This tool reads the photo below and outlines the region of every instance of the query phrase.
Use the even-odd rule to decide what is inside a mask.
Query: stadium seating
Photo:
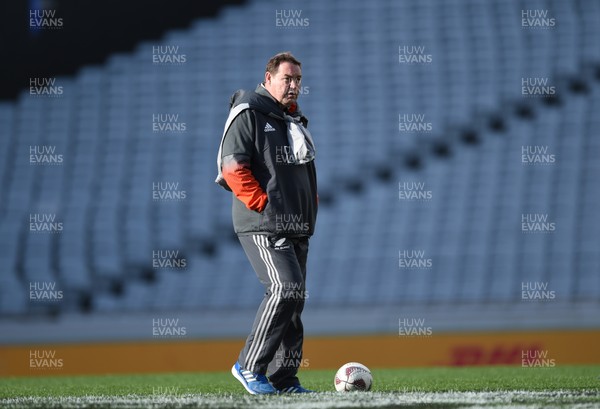
[[[230,195],[214,184],[216,154],[231,94],[238,88],[252,89],[261,81],[266,59],[280,50],[291,50],[303,63],[303,94],[300,100],[317,144],[320,193],[323,198],[316,234],[311,241],[308,284],[311,306],[489,303],[519,301],[521,282],[542,281],[568,301],[597,300],[600,295],[600,221],[596,205],[600,201],[599,169],[600,90],[599,3],[592,1],[553,2],[540,0],[528,7],[548,10],[559,22],[552,30],[521,27],[521,3],[498,0],[423,0],[372,2],[345,0],[276,3],[256,0],[242,7],[227,8],[214,19],[199,19],[190,29],[171,32],[160,41],[140,44],[132,54],[115,54],[102,66],[84,67],[75,77],[56,79],[65,88],[61,98],[32,97],[25,91],[16,102],[0,104],[0,179],[3,185],[0,212],[0,315],[7,316],[82,310],[103,313],[139,311],[254,309],[263,292],[231,231]],[[556,98],[527,98],[520,93],[522,77],[545,77],[558,88]],[[29,283],[56,282],[68,303],[30,302]],[[28,217],[34,213],[56,214],[64,229],[57,234],[29,232]],[[521,232],[521,214],[546,214],[557,230],[547,235]],[[65,159],[58,165],[30,164],[27,158],[33,145],[54,147]],[[546,146],[557,162],[546,165],[521,163],[521,146]],[[276,27],[275,10],[299,9],[310,25],[303,28]],[[431,200],[400,200],[398,189],[401,182],[422,183]],[[186,268],[154,268],[154,251],[178,251]],[[431,266],[411,269],[399,267],[399,251],[422,251]],[[408,132],[399,130],[400,115],[423,115],[432,131]],[[184,63],[153,64],[153,48],[175,46]],[[155,200],[152,189],[156,183],[176,183],[182,200]],[[398,47],[420,47],[432,62],[400,63]],[[175,115],[179,131],[154,131],[155,115]]]

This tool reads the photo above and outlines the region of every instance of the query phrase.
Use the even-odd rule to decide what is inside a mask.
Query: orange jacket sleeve
[[[230,155],[227,157],[223,158],[222,170],[223,176],[228,185],[236,197],[245,204],[248,209],[259,212],[262,212],[266,206],[268,198],[266,194],[252,173],[246,157],[242,155]]]

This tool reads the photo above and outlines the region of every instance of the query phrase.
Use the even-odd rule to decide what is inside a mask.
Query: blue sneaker
[[[232,366],[231,372],[234,377],[239,380],[247,391],[251,394],[275,394],[277,391],[269,382],[266,376],[254,373],[250,371],[241,368],[237,361],[233,367]]]
[[[278,390],[278,393],[314,393],[314,391],[306,389],[299,384],[298,384],[296,385],[295,385],[284,388]]]

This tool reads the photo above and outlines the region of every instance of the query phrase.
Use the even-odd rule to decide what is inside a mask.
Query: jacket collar
[[[303,125],[307,128],[308,120],[301,112],[297,104],[294,112],[290,112],[286,107],[276,101],[273,97],[262,84],[259,84],[254,92],[249,92],[242,90],[237,90],[231,97],[229,103],[230,109],[231,109],[241,103],[247,103],[251,108],[259,111],[265,114],[281,120],[285,120],[285,115],[291,116],[300,120]]]
[[[262,82],[257,87],[255,92],[260,95],[269,98],[273,103],[277,105],[279,111],[285,114],[292,116],[292,117],[303,116],[301,112],[297,103],[295,103],[289,108],[283,105],[276,100],[269,92],[266,88]]]

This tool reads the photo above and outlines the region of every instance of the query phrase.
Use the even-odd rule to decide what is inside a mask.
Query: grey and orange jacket
[[[232,218],[235,232],[240,235],[261,233],[287,237],[310,236],[314,233],[318,205],[316,172],[314,161],[300,165],[290,160],[291,148],[288,140],[287,125],[285,119],[286,114],[299,119],[306,128],[308,122],[296,105],[287,109],[277,102],[261,84],[255,91],[238,91],[231,97],[230,112],[225,128],[219,151],[220,170],[216,182],[224,188],[233,192]]]

